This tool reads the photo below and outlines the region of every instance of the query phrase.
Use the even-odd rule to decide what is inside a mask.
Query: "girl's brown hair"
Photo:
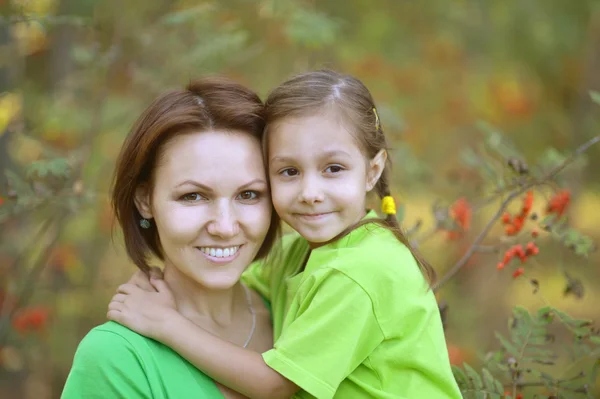
[[[157,230],[153,223],[148,229],[142,229],[139,223],[142,218],[134,203],[136,189],[142,185],[152,188],[154,168],[156,168],[160,151],[169,140],[180,134],[213,130],[233,131],[247,134],[261,140],[265,125],[264,105],[256,93],[239,84],[224,78],[211,77],[190,82],[184,90],[175,90],[159,96],[141,115],[126,138],[117,161],[113,182],[112,199],[112,206],[118,221],[123,231],[126,250],[133,262],[143,271],[149,271],[148,259],[152,254],[163,261],[163,255]],[[278,235],[279,219],[276,212],[272,210],[271,225],[264,241],[255,259],[266,257]]]
[[[304,116],[318,112],[322,113],[331,112],[338,113],[357,140],[362,151],[368,159],[372,159],[382,149],[388,150],[385,134],[378,117],[375,104],[369,91],[361,81],[351,76],[342,74],[329,70],[319,70],[298,75],[285,82],[272,91],[265,103],[267,122],[267,128],[265,134],[283,118]],[[390,230],[398,240],[408,247],[431,285],[436,280],[436,274],[434,270],[411,245],[400,227],[395,215],[390,214],[384,219],[368,219],[360,222],[346,230],[345,234],[360,226],[369,223],[375,223]],[[374,188],[380,199],[390,195],[389,178],[391,163],[388,156],[385,169]],[[263,139],[264,146],[268,140]]]

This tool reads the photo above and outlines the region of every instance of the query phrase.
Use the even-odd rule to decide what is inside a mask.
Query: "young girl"
[[[246,282],[270,300],[273,312],[275,348],[260,355],[225,341],[199,328],[178,314],[176,310],[162,311],[157,322],[157,310],[170,306],[170,292],[164,281],[153,279],[152,284],[158,293],[147,292],[129,284],[119,289],[127,295],[121,311],[109,311],[110,318],[169,346],[217,381],[251,398],[385,398],[461,398],[451,371],[437,304],[428,284],[434,277],[434,271],[412,252],[395,219],[395,206],[390,193],[386,139],[372,98],[367,88],[357,79],[330,71],[317,71],[296,76],[275,89],[266,101],[267,123],[263,144],[267,158],[273,204],[280,217],[299,234],[284,238],[281,256],[266,266],[257,265],[247,272]],[[373,190],[381,197],[385,219],[379,219],[374,211],[365,211],[367,194]]]

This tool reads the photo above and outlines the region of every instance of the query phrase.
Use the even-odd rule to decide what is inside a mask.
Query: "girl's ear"
[[[384,149],[382,149],[370,160],[367,172],[366,192],[371,191],[381,176],[385,168],[387,159],[387,151]]]
[[[150,198],[150,194],[148,186],[145,184],[141,184],[136,190],[134,200],[135,205],[138,211],[142,217],[146,219],[150,219],[153,217],[152,212]]]

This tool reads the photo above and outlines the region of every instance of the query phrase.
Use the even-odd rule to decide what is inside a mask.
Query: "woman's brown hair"
[[[162,260],[163,256],[158,234],[154,223],[147,229],[141,229],[140,224],[141,216],[136,207],[134,200],[137,188],[144,184],[152,188],[153,174],[161,148],[172,138],[180,134],[213,130],[229,130],[248,134],[260,140],[265,126],[264,105],[256,93],[239,84],[224,78],[210,77],[190,82],[184,90],[175,90],[161,95],[145,110],[135,123],[124,143],[117,161],[113,182],[112,205],[117,219],[123,231],[126,250],[133,262],[143,271],[149,271],[148,260],[152,254]],[[263,243],[257,254],[256,259],[266,257],[278,235],[279,219],[276,212],[272,210],[271,225]]]
[[[361,81],[351,76],[342,74],[329,70],[320,70],[304,73],[293,77],[276,88],[271,92],[265,103],[267,122],[265,134],[283,118],[292,117],[300,117],[312,114],[332,112],[339,114],[358,142],[363,153],[368,159],[372,159],[382,149],[388,150],[386,138],[376,110],[376,106],[370,92]],[[413,255],[422,271],[432,285],[437,277],[434,270],[410,244],[399,224],[394,214],[388,214],[385,219],[367,219],[362,221],[346,230],[346,234],[358,227],[368,223],[375,223],[390,230],[398,240],[408,247]],[[374,187],[375,191],[381,199],[391,195],[389,186],[391,162],[388,157],[384,171]],[[263,138],[263,146],[268,142]]]

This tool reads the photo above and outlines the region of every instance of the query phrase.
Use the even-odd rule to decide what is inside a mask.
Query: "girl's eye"
[[[342,171],[343,169],[343,167],[338,165],[332,165],[328,167],[324,170],[328,173],[338,173]]]
[[[259,195],[256,191],[252,191],[248,190],[249,191],[245,191],[239,194],[238,198],[245,201],[249,201],[257,199],[259,196]]]
[[[198,193],[188,193],[190,194],[186,194],[180,197],[181,200],[189,202],[196,202],[202,200],[204,197]]]
[[[289,177],[297,176],[299,173],[299,171],[297,169],[293,168],[288,168],[281,171],[280,174],[284,176]]]

